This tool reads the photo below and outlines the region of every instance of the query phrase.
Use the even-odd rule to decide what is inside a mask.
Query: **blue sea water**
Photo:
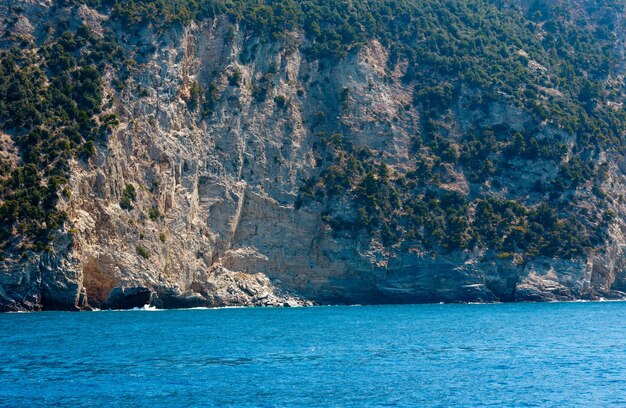
[[[585,406],[626,406],[626,303],[562,303],[550,304],[435,305],[295,308],[291,309],[249,308],[234,309],[63,313],[0,314],[0,406],[116,406],[133,407],[240,406],[282,407],[371,406],[497,406]]]

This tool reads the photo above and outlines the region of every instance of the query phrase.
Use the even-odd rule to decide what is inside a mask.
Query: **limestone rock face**
[[[121,123],[88,164],[73,161],[68,189],[72,193],[58,204],[69,216],[51,251],[28,256],[27,262],[8,253],[0,263],[0,310],[79,309],[89,307],[131,308],[151,304],[164,308],[245,305],[292,306],[322,303],[543,301],[622,296],[626,286],[625,260],[626,205],[616,198],[626,193],[626,166],[607,157],[608,173],[605,189],[616,217],[605,246],[579,260],[537,258],[525,263],[514,257],[502,258],[490,250],[462,250],[423,252],[408,238],[389,248],[365,232],[349,237],[334,233],[322,217],[323,204],[296,205],[300,187],[316,171],[316,153],[319,112],[325,112],[326,126],[340,129],[352,146],[369,148],[395,171],[403,172],[411,160],[411,140],[420,119],[418,114],[405,109],[414,95],[403,85],[401,67],[388,70],[389,51],[375,40],[332,65],[307,59],[297,47],[289,47],[289,41],[303,41],[297,32],[281,43],[248,38],[238,25],[219,18],[155,33],[145,28],[137,38],[119,34],[125,48],[139,48],[138,60],[123,91],[107,83],[106,95]],[[63,10],[51,9],[51,3],[13,0],[0,5],[0,29],[11,27],[37,40],[44,17],[58,19]],[[479,112],[461,104],[453,108],[456,121],[450,131],[463,132],[466,118],[479,116],[484,123],[523,128],[532,118],[504,101]],[[535,167],[521,173],[507,189],[527,191],[539,175],[552,175],[558,170],[538,160]],[[107,18],[83,6],[70,17],[70,24],[87,24],[96,31]],[[216,96],[209,117],[190,97],[193,86],[212,90]],[[473,195],[465,175],[457,173],[443,188]],[[124,190],[129,184],[135,187],[137,196],[130,210],[119,207]],[[332,212],[356,217],[340,199],[330,204]],[[254,86],[264,77],[269,84],[265,98],[259,98]],[[15,2],[24,5],[22,13],[10,21],[8,7]],[[236,85],[230,80],[235,70],[241,78]],[[545,124],[545,135],[559,130]],[[346,101],[340,97],[343,89],[351,90]]]

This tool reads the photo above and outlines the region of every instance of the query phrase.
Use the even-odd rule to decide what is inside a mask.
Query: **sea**
[[[252,308],[16,313],[0,314],[0,407],[66,406],[71,407],[601,407],[626,406],[626,302],[589,302],[580,303],[348,306],[297,308]]]

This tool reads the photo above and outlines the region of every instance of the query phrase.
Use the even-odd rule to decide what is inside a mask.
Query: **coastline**
[[[22,310],[0,311],[0,314],[25,314],[32,313],[65,312],[71,313],[82,312],[148,312],[171,311],[196,311],[213,310],[236,309],[279,309],[302,308],[352,307],[371,307],[404,306],[440,305],[444,306],[455,305],[502,305],[525,304],[557,304],[580,303],[615,303],[626,302],[626,297],[612,299],[601,297],[590,299],[552,300],[539,301],[530,300],[507,302],[500,301],[482,302],[432,302],[398,303],[344,304],[319,304],[311,303],[291,306],[277,305],[247,305],[209,306],[160,308],[147,304],[141,307],[135,307],[127,309],[109,309],[89,308],[69,310],[58,309],[36,310]]]

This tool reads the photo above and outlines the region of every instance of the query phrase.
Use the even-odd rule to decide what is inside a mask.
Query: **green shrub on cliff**
[[[147,249],[139,245],[137,245],[136,248],[136,253],[142,257],[142,258],[147,259],[149,258],[149,253]]]
[[[0,245],[6,245],[14,237],[30,242],[33,249],[45,249],[51,233],[64,221],[65,215],[55,207],[60,189],[67,181],[70,161],[74,156],[86,160],[94,154],[96,140],[102,135],[97,116],[101,112],[102,98],[102,73],[106,65],[105,59],[114,61],[118,51],[109,37],[99,39],[92,36],[86,27],[81,26],[74,32],[66,32],[37,49],[22,49],[16,48],[0,51],[0,128],[11,135],[20,152],[22,165],[0,178]],[[109,119],[106,126],[113,126],[114,122]],[[100,54],[106,48],[109,54]]]
[[[135,207],[131,204],[136,201],[137,196],[135,187],[131,184],[127,184],[123,190],[121,199],[119,204],[121,208],[127,210],[131,210]]]

